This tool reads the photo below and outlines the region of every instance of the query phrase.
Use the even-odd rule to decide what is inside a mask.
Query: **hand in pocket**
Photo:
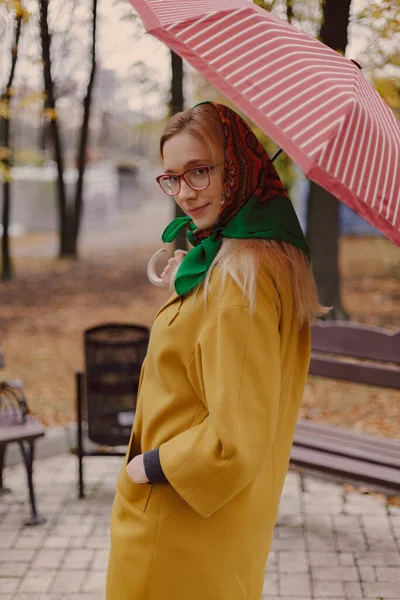
[[[136,456],[128,463],[126,467],[126,471],[128,475],[133,482],[137,484],[145,484],[149,483],[149,479],[147,478],[146,473],[144,467],[143,454],[141,454]]]

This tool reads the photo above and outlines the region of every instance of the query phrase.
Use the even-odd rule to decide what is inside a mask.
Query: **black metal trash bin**
[[[85,374],[77,374],[77,401],[78,445],[80,497],[83,497],[83,470],[82,459],[84,455],[106,455],[104,451],[85,452],[83,448],[82,429],[82,421],[86,412],[87,432],[88,439],[103,446],[122,446],[128,444],[134,415],[141,368],[147,349],[149,337],[149,329],[143,326],[130,324],[105,324],[84,331]],[[85,399],[85,412],[82,400],[83,394]],[[112,451],[112,455],[121,454]]]

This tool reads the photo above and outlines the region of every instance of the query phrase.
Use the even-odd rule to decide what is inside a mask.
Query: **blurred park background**
[[[160,234],[176,212],[172,201],[159,190],[154,177],[161,172],[158,153],[158,139],[169,114],[202,100],[211,99],[230,104],[208,83],[160,43],[147,35],[127,0],[0,0],[0,187],[2,248],[0,294],[0,332],[6,363],[3,376],[22,378],[32,411],[48,426],[63,425],[74,420],[74,373],[83,367],[83,330],[106,322],[127,322],[150,326],[157,309],[169,294],[163,289],[155,288],[147,281],[146,266],[150,255],[161,246]],[[400,250],[347,208],[338,205],[338,223],[326,223],[322,201],[311,214],[307,204],[309,184],[295,164],[283,153],[275,163],[306,231],[311,218],[318,224],[309,243],[314,251],[316,275],[322,302],[335,307],[330,316],[395,330],[400,328]],[[400,116],[400,14],[398,0],[256,0],[256,3],[356,60],[396,115]],[[400,440],[400,392],[319,379],[309,378],[301,417]],[[276,144],[254,127],[269,153],[276,151]]]

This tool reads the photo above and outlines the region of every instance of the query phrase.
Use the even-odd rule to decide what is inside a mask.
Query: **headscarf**
[[[205,277],[222,244],[222,238],[250,239],[254,238],[282,240],[302,249],[310,259],[310,253],[296,214],[277,172],[270,159],[255,135],[245,121],[229,107],[212,102],[207,102],[215,107],[222,123],[225,140],[225,175],[220,212],[215,225],[205,229],[198,229],[190,217],[180,217],[169,223],[162,236],[162,240],[167,243],[175,240],[182,228],[189,227],[187,238],[194,247],[187,253],[180,265],[175,280],[175,291],[182,296],[193,290]]]

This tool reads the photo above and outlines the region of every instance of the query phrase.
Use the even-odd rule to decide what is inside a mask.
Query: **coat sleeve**
[[[269,306],[263,305],[263,312],[255,312],[250,316],[248,307],[230,306],[220,309],[216,321],[209,326],[200,339],[196,358],[202,377],[209,414],[202,423],[195,425],[161,445],[159,456],[162,469],[169,482],[174,488],[199,515],[208,517],[230,500],[256,478],[269,453],[276,429],[279,406],[281,374],[280,369],[280,342],[278,309],[272,297]]]

